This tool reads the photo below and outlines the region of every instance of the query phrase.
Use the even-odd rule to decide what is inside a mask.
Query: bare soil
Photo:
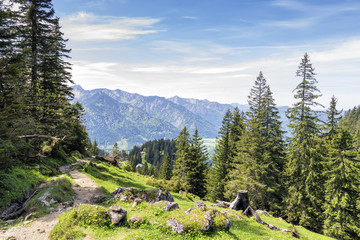
[[[49,239],[51,229],[56,225],[59,216],[71,208],[65,208],[60,205],[60,206],[51,213],[39,218],[28,221],[24,221],[24,224],[16,227],[0,229],[0,240],[44,240]],[[84,159],[85,160],[68,165],[60,167],[60,171],[64,173],[68,170],[75,183],[73,187],[76,194],[74,201],[74,207],[84,203],[91,204],[91,201],[95,195],[100,195],[101,191],[94,181],[85,175],[74,168],[75,165],[86,162],[88,160]]]

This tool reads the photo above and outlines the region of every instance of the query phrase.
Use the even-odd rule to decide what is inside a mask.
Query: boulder
[[[120,194],[125,191],[124,188],[118,187],[115,191],[111,193],[112,196],[116,196],[116,195]]]
[[[121,219],[122,221],[125,217],[127,213],[127,211],[123,209],[119,206],[118,205],[114,205],[113,207],[112,205],[108,211],[108,214],[111,220],[112,224],[116,225],[120,225]]]
[[[97,203],[101,203],[107,200],[107,198],[105,196],[101,195],[95,195],[92,200],[93,200],[93,202]]]
[[[198,208],[202,210],[203,211],[207,210],[206,209],[206,204],[204,202],[200,201],[196,201],[195,204],[195,208]]]
[[[167,220],[167,222],[166,222],[168,226],[172,227],[172,231],[177,233],[180,234],[181,234],[186,231],[184,229],[183,223],[179,222],[174,218],[170,218],[172,219]]]
[[[213,219],[210,212],[206,211],[205,216],[204,214],[205,220],[205,222],[204,227],[200,230],[204,231],[208,231],[213,223]]]
[[[138,225],[136,226],[143,224],[144,220],[142,218],[138,217],[132,217],[130,218],[126,221],[130,224],[128,225]]]
[[[176,209],[179,209],[179,207],[177,203],[175,202],[167,202],[167,205],[163,207],[163,210],[166,211],[172,211]]]
[[[165,190],[161,188],[160,187],[157,193],[155,198],[155,202],[163,201],[174,202],[173,196],[172,196],[168,190]]]

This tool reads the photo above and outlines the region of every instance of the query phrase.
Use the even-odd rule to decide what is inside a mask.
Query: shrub
[[[50,236],[51,239],[82,239],[85,235],[77,226],[86,227],[86,226],[111,228],[112,227],[110,219],[107,213],[107,209],[101,206],[97,206],[85,204],[83,204],[76,208],[71,210],[60,216],[58,222],[51,231]]]

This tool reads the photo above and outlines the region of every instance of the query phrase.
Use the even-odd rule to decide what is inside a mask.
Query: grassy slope
[[[188,195],[182,195],[172,192],[173,197],[180,207],[180,209],[173,212],[164,212],[160,209],[150,204],[142,203],[131,210],[131,203],[114,202],[106,203],[104,207],[108,207],[112,204],[118,204],[128,211],[127,219],[134,216],[144,219],[144,224],[136,227],[132,226],[110,227],[82,227],[83,232],[92,236],[96,239],[102,239],[106,240],[115,239],[255,239],[295,239],[288,234],[271,230],[242,215],[238,212],[225,209],[217,209],[221,211],[227,211],[231,224],[231,228],[229,232],[221,231],[212,231],[209,233],[203,233],[198,231],[194,231],[180,235],[171,232],[166,225],[166,220],[173,216],[184,221],[189,227],[198,225],[196,216],[191,216],[184,214],[187,209],[194,206],[195,201],[197,200]],[[138,174],[130,172],[102,163],[95,167],[85,167],[81,170],[94,180],[101,187],[105,196],[107,196],[118,187],[132,187],[138,189],[148,189],[155,188],[147,184],[148,178]],[[297,225],[296,229],[302,237],[302,239],[318,239],[325,240],[330,238],[319,234],[313,233]],[[292,229],[292,226],[283,220],[262,215],[263,220],[279,227]],[[208,206],[212,203],[205,202]]]

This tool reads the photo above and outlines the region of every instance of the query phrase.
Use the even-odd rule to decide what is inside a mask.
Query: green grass
[[[73,213],[66,213],[53,232],[60,231],[73,233],[74,237],[68,239],[82,239],[86,234],[96,239],[112,240],[119,239],[235,239],[264,240],[275,239],[279,240],[296,239],[289,234],[278,231],[273,231],[236,211],[214,207],[217,211],[224,212],[226,211],[231,223],[231,227],[230,231],[222,231],[222,225],[225,218],[220,215],[215,220],[214,227],[208,232],[203,232],[198,229],[204,224],[204,213],[199,210],[193,210],[188,216],[184,212],[188,209],[194,206],[195,201],[200,199],[190,194],[182,194],[171,192],[175,200],[179,205],[180,209],[172,212],[164,212],[162,209],[162,204],[152,204],[144,202],[131,209],[132,203],[127,203],[111,200],[103,203],[103,208],[99,206],[103,212],[112,205],[117,204],[128,211],[126,218],[122,226],[117,227],[107,223],[102,225],[87,224],[77,220],[72,219],[68,216],[78,216]],[[143,176],[139,174],[126,171],[104,163],[97,163],[96,166],[87,165],[79,169],[94,180],[103,190],[107,196],[118,187],[132,187],[136,189],[142,189],[147,190],[155,187],[148,184],[151,178]],[[301,236],[303,240],[326,240],[331,238],[311,232],[300,226],[296,226],[296,229]],[[167,226],[166,221],[173,217],[183,223],[188,232],[179,235],[171,231],[170,227]],[[292,225],[280,219],[261,215],[264,221],[282,228],[292,229]],[[131,217],[138,217],[143,224],[130,224],[126,221]],[[52,239],[61,239],[54,236],[52,232]],[[95,211],[99,211],[92,207],[88,207]],[[209,207],[212,203],[205,202]]]
[[[71,207],[75,193],[73,189],[72,190],[72,186],[73,180],[69,176],[63,175],[46,187],[31,199],[26,205],[26,210],[27,214],[32,214],[32,217],[40,217],[50,212],[56,208],[60,203],[64,203],[68,202]],[[40,200],[42,196],[46,202],[51,204],[48,206],[44,205],[44,202]],[[53,200],[53,202],[50,201]]]

